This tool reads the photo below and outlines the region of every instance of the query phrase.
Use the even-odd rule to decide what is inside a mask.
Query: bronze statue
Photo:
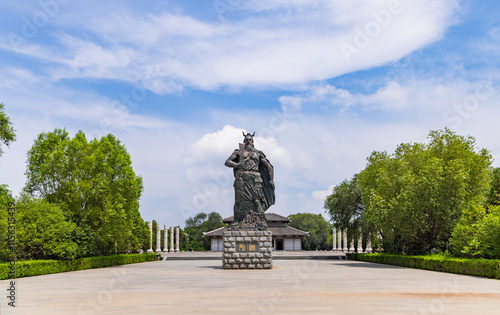
[[[243,132],[244,140],[244,144],[239,143],[239,148],[234,151],[230,157],[226,160],[225,165],[233,168],[235,178],[234,185],[235,194],[234,215],[234,220],[241,228],[262,230],[267,228],[264,212],[275,202],[274,183],[274,174],[273,167],[262,151],[255,149],[253,139],[255,132],[252,134]]]

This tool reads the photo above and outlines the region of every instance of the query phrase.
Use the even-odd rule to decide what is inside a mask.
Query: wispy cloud
[[[496,121],[500,114],[497,102],[500,75],[496,68],[498,61],[498,26],[486,22],[480,26],[487,31],[479,37],[464,37],[455,27],[457,14],[464,14],[457,1],[362,1],[303,1],[299,0],[229,1],[222,13],[211,3],[199,2],[207,12],[194,12],[190,4],[158,1],[134,2],[89,0],[84,2],[70,1],[17,48],[12,47],[6,36],[1,37],[0,95],[18,131],[18,139],[0,160],[0,178],[16,192],[22,187],[26,153],[38,133],[65,126],[71,134],[81,129],[90,137],[99,137],[110,132],[119,138],[130,152],[136,173],[143,176],[145,189],[141,202],[142,217],[170,224],[182,224],[186,218],[200,211],[217,211],[230,216],[233,204],[233,172],[223,162],[242,140],[241,131],[256,132],[256,147],[265,152],[275,167],[277,202],[270,210],[286,215],[300,211],[322,212],[323,200],[333,186],[363,169],[372,150],[393,151],[399,142],[424,141],[429,130],[450,126],[461,134],[477,136],[479,146],[491,149],[493,156],[500,159],[500,147],[496,136],[500,130]],[[8,13],[19,18],[18,23],[0,22],[3,31],[21,34],[25,16],[28,20],[43,8],[34,0],[0,5]],[[195,112],[184,116],[177,111],[192,107]],[[126,96],[113,99],[123,88]],[[455,43],[455,38],[465,39],[464,43]],[[253,100],[264,104],[248,105]]]
[[[399,7],[387,16],[383,13],[392,11],[385,1],[356,1],[345,3],[317,2],[310,4],[300,1],[288,1],[250,2],[237,7],[237,11],[258,12],[222,23],[218,21],[209,22],[197,20],[184,13],[163,11],[159,12],[138,11],[134,12],[92,11],[94,15],[89,24],[74,23],[79,35],[61,30],[52,34],[57,40],[53,45],[39,50],[34,46],[26,46],[25,53],[52,62],[54,67],[47,73],[55,80],[65,78],[101,78],[121,80],[136,84],[152,69],[157,80],[162,82],[154,92],[165,93],[189,87],[206,90],[213,90],[223,86],[236,87],[289,87],[303,84],[311,80],[322,80],[361,69],[365,69],[394,61],[438,39],[452,22],[456,8],[455,1],[439,1],[396,1]],[[342,44],[352,45],[357,50],[346,58]],[[360,32],[364,34],[362,46],[357,42]],[[64,9],[72,11],[73,6],[69,5]]]

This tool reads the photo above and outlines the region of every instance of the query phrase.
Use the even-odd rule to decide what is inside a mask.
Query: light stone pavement
[[[475,277],[435,272],[346,260],[275,260],[273,270],[222,270],[220,261],[208,260],[169,260],[17,279],[16,281],[17,297],[15,309],[6,305],[6,292],[8,281],[1,281],[1,314],[208,314],[456,314],[500,314],[500,281]]]

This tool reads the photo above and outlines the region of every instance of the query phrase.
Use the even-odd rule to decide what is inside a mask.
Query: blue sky
[[[141,214],[145,220],[157,219],[161,224],[183,226],[185,219],[199,212],[217,211],[224,216],[231,216],[233,203],[232,172],[223,162],[242,140],[241,131],[256,132],[256,147],[264,151],[274,165],[277,201],[269,210],[285,215],[301,212],[324,213],[323,201],[334,185],[362,170],[371,151],[393,151],[400,142],[424,142],[429,131],[449,127],[458,133],[475,136],[478,146],[489,149],[496,161],[500,157],[498,88],[500,76],[500,1],[460,1],[456,0],[386,1],[217,0],[213,1],[107,1],[41,0],[37,1],[3,1],[0,5],[0,98],[15,126],[18,140],[7,149],[0,161],[0,182],[9,185],[16,195],[23,188],[26,154],[38,133],[64,127],[72,134],[82,129],[90,139],[111,133],[119,138],[131,154],[135,172],[143,177],[145,189],[141,201]]]

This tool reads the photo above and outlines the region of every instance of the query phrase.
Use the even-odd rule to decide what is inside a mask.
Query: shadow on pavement
[[[198,266],[198,268],[213,269],[222,269],[222,266]]]
[[[374,263],[353,261],[352,263],[345,262],[339,263],[334,263],[334,265],[339,266],[337,265],[343,266],[357,268],[363,268],[384,269],[405,269],[405,267],[390,265],[382,264],[378,264]]]

